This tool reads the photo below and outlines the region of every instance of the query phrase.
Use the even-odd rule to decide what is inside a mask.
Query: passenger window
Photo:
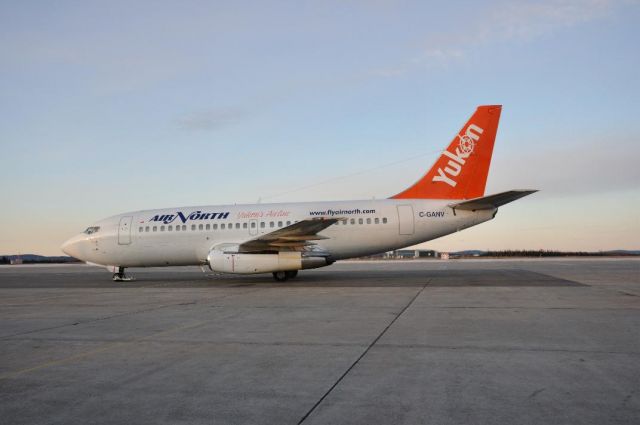
[[[236,223],[235,226],[236,229],[240,229],[240,223]]]
[[[150,229],[149,226],[146,226],[145,228],[145,232],[149,232]]]
[[[169,225],[167,230],[170,231],[174,230],[172,229],[174,228],[170,225]]]
[[[143,227],[139,227],[139,233],[142,233],[143,231]]]
[[[157,226],[153,226],[153,232],[156,232],[157,230]]]
[[[387,223],[387,219],[385,216],[382,220],[382,221],[385,225]]]
[[[251,228],[255,228],[256,227],[256,223],[255,222],[251,222]]]
[[[205,228],[207,231],[210,230],[210,224],[206,224]]]
[[[220,226],[220,227],[223,231],[226,227],[226,226],[223,222]]]
[[[358,221],[359,224],[363,224],[363,220],[361,217]]]
[[[204,228],[203,224],[199,224],[198,229],[198,230],[202,230],[200,231],[204,230]]]
[[[160,226],[160,231],[164,231],[165,230],[165,226],[163,225],[164,226]]]
[[[367,224],[371,224],[371,218],[367,218],[366,221]]]
[[[261,228],[265,228],[265,222],[260,222],[260,226]]]
[[[272,222],[274,221],[270,222],[270,227],[273,228],[274,226],[274,222]]]
[[[379,218],[375,218],[374,220],[375,224],[379,224],[379,220],[380,222]]]
[[[213,224],[213,230],[217,230],[218,226],[217,224]]]
[[[185,231],[187,230],[187,226],[186,225],[182,225],[182,230]]]
[[[291,221],[287,221],[286,224],[287,226],[291,225]]]
[[[176,225],[175,229],[176,231],[180,231],[181,229],[180,225]]]
[[[196,230],[196,225],[194,224],[191,225],[191,230],[194,231]]]
[[[248,226],[246,222],[243,223],[243,228],[246,229],[248,228]]]
[[[283,222],[281,221],[278,222],[278,227],[282,227],[283,226]]]
[[[355,219],[350,219],[350,224],[354,225],[355,223]]]

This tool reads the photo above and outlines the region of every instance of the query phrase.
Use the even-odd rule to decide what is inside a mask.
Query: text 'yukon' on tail
[[[391,198],[398,199],[468,199],[482,197],[484,193],[502,106],[500,105],[479,106],[429,171],[420,180],[410,187]]]

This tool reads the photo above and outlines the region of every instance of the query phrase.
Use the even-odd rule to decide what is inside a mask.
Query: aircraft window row
[[[256,226],[255,220],[248,223],[221,223],[219,226],[218,223],[210,224],[191,224],[191,231],[201,230],[199,231],[221,230],[246,229],[250,228],[255,230]],[[182,231],[187,231],[187,225],[162,225],[158,226],[149,226],[139,227],[139,233],[147,232]],[[362,218],[357,219],[357,224],[366,224],[388,224],[387,217],[377,218],[366,218],[366,221]],[[289,226],[293,223],[297,223],[297,221],[286,221],[286,223],[282,221],[274,222],[268,222],[269,228]],[[356,225],[356,218],[342,220],[342,225]],[[97,232],[100,228],[98,226],[87,228],[84,233],[89,234]],[[267,226],[267,222],[262,221],[259,225],[263,229]]]
[[[349,225],[347,224],[355,225],[356,223],[361,225],[366,223],[367,224],[380,224],[382,221],[382,224],[388,224],[388,220],[385,216],[381,219],[377,217],[375,218],[366,218],[366,221],[362,218],[357,219],[353,218],[346,220],[342,220],[342,225]]]

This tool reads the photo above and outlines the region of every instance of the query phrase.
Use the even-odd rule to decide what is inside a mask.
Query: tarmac
[[[343,262],[323,269],[302,271],[296,279],[278,284],[269,275],[241,276],[215,275],[195,267],[131,270],[136,282],[113,283],[107,270],[81,265],[0,267],[0,424],[212,424],[640,424],[640,259],[561,259],[543,260],[477,260],[369,262]]]

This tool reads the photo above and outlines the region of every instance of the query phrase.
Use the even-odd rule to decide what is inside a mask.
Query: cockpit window
[[[89,235],[97,232],[101,229],[100,228],[99,226],[91,226],[93,227],[89,227],[82,233],[84,233]]]

